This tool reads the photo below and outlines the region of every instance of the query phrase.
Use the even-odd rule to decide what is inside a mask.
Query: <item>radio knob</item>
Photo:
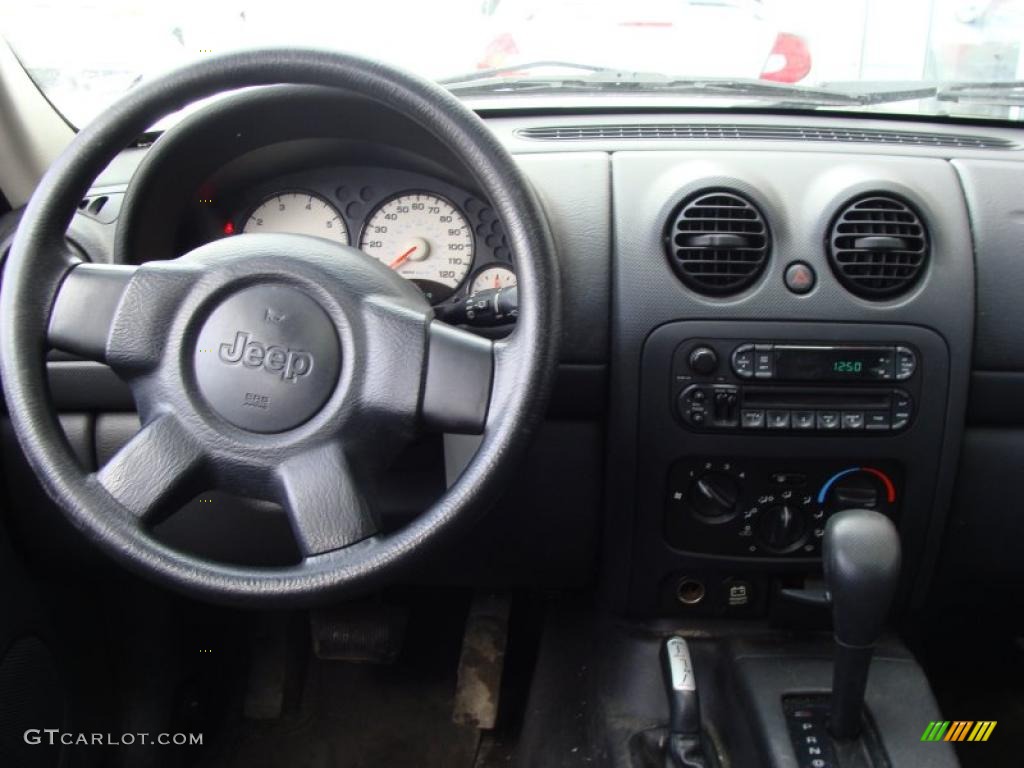
[[[713,348],[706,346],[700,346],[692,350],[688,360],[690,369],[695,373],[699,375],[706,376],[712,374],[717,370],[718,364],[718,358],[717,354]]]
[[[791,552],[801,546],[805,541],[807,529],[807,519],[802,511],[787,504],[770,508],[761,514],[757,527],[759,539],[766,549],[779,554]]]
[[[706,522],[724,522],[736,514],[740,493],[739,481],[731,475],[723,472],[708,472],[695,481],[689,490],[689,505],[695,515]]]

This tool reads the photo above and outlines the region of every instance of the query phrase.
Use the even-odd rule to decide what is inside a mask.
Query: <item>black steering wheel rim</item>
[[[556,366],[559,333],[558,276],[553,243],[541,205],[514,160],[477,116],[439,86],[381,64],[334,52],[289,49],[245,52],[208,59],[139,86],[81,131],[45,175],[27,207],[6,264],[0,300],[0,370],[13,427],[30,465],[48,494],[92,541],[123,564],[172,588],[203,599],[238,604],[301,603],[369,588],[409,560],[412,555],[491,506],[543,414]],[[333,87],[381,102],[417,122],[444,143],[467,168],[504,223],[518,269],[521,310],[516,331],[496,349],[491,405],[481,446],[460,477],[437,502],[402,529],[281,568],[255,568],[214,563],[169,548],[152,537],[72,455],[48,395],[45,366],[50,315],[62,281],[72,267],[62,240],[78,204],[96,177],[114,156],[161,117],[200,99],[231,89],[284,83]]]

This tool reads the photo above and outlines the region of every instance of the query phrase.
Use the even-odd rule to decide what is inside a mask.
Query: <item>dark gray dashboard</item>
[[[514,152],[545,204],[559,250],[563,276],[564,332],[560,388],[537,453],[547,463],[530,465],[514,506],[495,516],[526,514],[518,553],[506,558],[509,572],[526,568],[539,545],[545,562],[563,561],[577,583],[593,577],[599,531],[603,541],[601,574],[609,600],[620,609],[651,613],[687,610],[660,600],[665,578],[710,567],[702,560],[668,546],[661,535],[662,497],[672,459],[694,457],[758,459],[775,455],[873,458],[899,466],[912,497],[900,512],[903,534],[911,537],[915,578],[904,584],[904,605],[921,604],[933,579],[955,563],[961,578],[998,568],[980,555],[993,525],[997,536],[1020,535],[1012,516],[972,506],[979,488],[1012,482],[1024,461],[1024,399],[1024,358],[1018,330],[1024,320],[1019,259],[1022,238],[1020,132],[1006,127],[943,125],[835,116],[608,113],[601,115],[484,115],[492,128]],[[823,337],[850,341],[930,339],[925,415],[898,438],[885,436],[853,444],[844,436],[699,435],[681,427],[651,381],[669,374],[653,340],[676,332],[682,340],[697,332],[780,340]],[[763,274],[741,294],[724,298],[700,296],[681,284],[665,258],[665,226],[683,199],[702,189],[732,189],[754,200],[771,228],[772,248]],[[928,230],[932,257],[923,278],[909,293],[894,299],[871,301],[852,295],[835,279],[825,255],[829,227],[843,204],[863,193],[895,193],[918,210]],[[389,143],[403,145],[391,156],[398,173],[429,172],[453,185],[466,175],[429,150],[429,141],[387,130],[372,153],[386,174]],[[366,146],[368,126],[386,116],[377,104],[348,130],[334,111],[325,124],[348,143],[325,145],[322,156],[303,151],[301,168],[340,168]],[[84,211],[72,232],[92,258],[107,259],[116,221],[99,222]],[[96,195],[120,195],[146,150],[133,150],[97,181]],[[793,261],[806,262],[817,274],[815,290],[798,296],[783,285],[783,270]],[[741,563],[743,572],[787,572],[776,563]],[[554,127],[568,138],[533,139],[525,130]],[[785,139],[766,139],[757,132],[766,125],[792,129]],[[289,168],[270,146],[262,151],[280,176]],[[732,564],[719,562],[709,570],[728,577]],[[1016,574],[1018,559],[1003,565],[1001,574]],[[949,525],[960,534],[951,545]]]

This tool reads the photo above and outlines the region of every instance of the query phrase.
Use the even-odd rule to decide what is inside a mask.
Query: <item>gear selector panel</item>
[[[845,509],[872,509],[897,519],[902,491],[902,472],[898,463],[886,460],[760,459],[738,459],[684,458],[670,468],[666,504],[666,537],[670,545],[681,551],[737,557],[819,558],[826,522],[831,515]]]

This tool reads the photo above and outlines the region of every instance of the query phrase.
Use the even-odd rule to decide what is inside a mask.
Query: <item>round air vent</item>
[[[722,296],[738,293],[753,284],[765,269],[770,243],[770,234],[763,216],[750,200],[732,191],[716,190],[697,193],[684,201],[671,222],[666,236],[670,262],[683,283],[693,290],[705,295]]]
[[[898,296],[910,290],[920,278],[927,264],[929,249],[927,232],[918,214],[905,202],[890,195],[875,194],[854,200],[839,213],[830,231],[828,249],[830,264],[837,277],[848,290],[862,298],[879,300]]]

